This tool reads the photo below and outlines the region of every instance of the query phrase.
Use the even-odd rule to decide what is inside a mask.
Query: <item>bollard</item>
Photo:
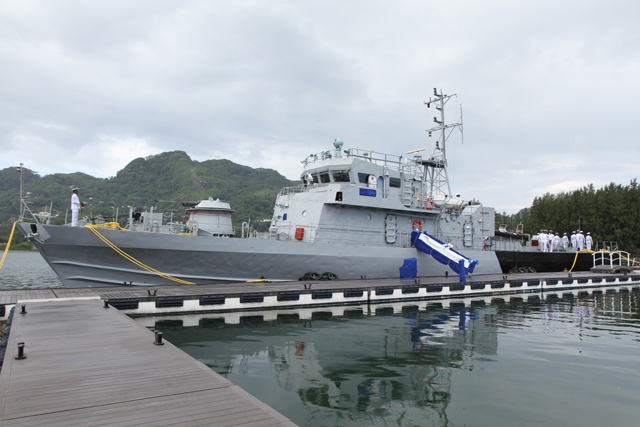
[[[158,330],[154,331],[155,335],[154,345],[159,345],[157,346],[164,345],[164,344],[162,341],[163,333],[160,331],[156,331]]]
[[[18,353],[15,359],[18,360],[26,359],[27,355],[26,357],[24,350],[25,344],[24,342],[19,342],[17,343]]]
[[[104,300],[104,306],[105,310],[107,308],[109,308],[109,302],[108,300]]]
[[[21,314],[23,315],[27,313],[26,311],[26,307],[25,304],[22,304],[21,307]]]

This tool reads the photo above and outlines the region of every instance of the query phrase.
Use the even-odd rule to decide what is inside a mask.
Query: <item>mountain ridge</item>
[[[146,209],[155,204],[155,211],[179,213],[185,210],[180,201],[206,199],[210,197],[227,201],[236,212],[236,221],[242,221],[271,218],[275,198],[281,187],[294,186],[300,182],[289,180],[273,169],[263,168],[254,169],[225,159],[193,160],[185,151],[175,150],[133,159],[113,177],[97,178],[83,172],[65,173],[55,173],[42,176],[23,166],[23,193],[30,209],[35,213],[52,209],[53,223],[63,223],[69,207],[71,187],[78,187],[81,201],[87,205],[81,212],[81,216],[98,216],[113,217],[117,211],[121,223],[127,215],[129,206],[139,209]],[[19,214],[20,175],[14,166],[0,170],[0,224],[6,225],[16,220]],[[155,202],[163,200],[176,202]]]

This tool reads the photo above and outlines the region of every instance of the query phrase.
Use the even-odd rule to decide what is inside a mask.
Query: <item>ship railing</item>
[[[486,245],[485,250],[502,251],[531,251],[530,247],[527,247],[526,242],[521,239],[486,239]]]
[[[321,184],[315,183],[310,186],[286,187],[281,188],[280,192],[279,192],[278,196],[284,196],[292,194],[301,193],[308,191],[311,187],[314,193],[329,192],[328,184],[320,183]]]
[[[604,251],[618,251],[619,249],[617,241],[598,241],[600,242],[596,242],[595,249],[597,251],[601,250]]]
[[[317,162],[337,158],[357,158],[379,165],[384,166],[389,169],[402,171],[406,173],[421,173],[422,169],[420,165],[407,157],[357,148],[352,148],[344,150],[329,150],[310,155],[302,161],[305,166]]]
[[[609,251],[606,250],[602,251],[598,251],[593,253],[593,259],[594,267],[601,266],[606,266],[611,268],[616,267],[631,267],[640,265],[636,260],[631,258],[630,253],[625,251]]]
[[[282,187],[279,193],[279,196],[284,195],[295,194],[304,192],[307,188],[303,186],[299,186],[295,187]]]

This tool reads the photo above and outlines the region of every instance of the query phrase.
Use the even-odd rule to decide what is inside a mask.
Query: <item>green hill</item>
[[[249,220],[271,219],[276,194],[283,187],[296,185],[300,182],[290,181],[272,169],[255,169],[224,160],[193,161],[184,151],[173,151],[133,160],[112,178],[96,178],[80,172],[69,174],[50,174],[42,177],[30,170],[23,168],[23,193],[30,209],[34,213],[52,210],[54,218],[53,223],[64,223],[69,207],[70,187],[78,186],[80,199],[86,206],[81,212],[81,216],[97,216],[114,217],[117,211],[120,222],[124,223],[130,206],[140,209],[147,209],[152,206],[158,211],[174,214],[174,219],[182,218],[185,208],[178,202],[185,201],[196,201],[212,197],[227,201],[236,212],[237,223]],[[15,168],[7,168],[0,171],[0,241],[6,241],[11,223],[16,220],[19,214],[20,175]],[[255,226],[266,228],[269,224],[253,222]]]

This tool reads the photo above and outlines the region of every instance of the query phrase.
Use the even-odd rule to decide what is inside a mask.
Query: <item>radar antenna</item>
[[[447,173],[446,142],[453,131],[458,127],[462,133],[462,116],[459,122],[451,124],[446,124],[444,111],[446,103],[457,95],[446,95],[434,88],[433,95],[425,104],[429,109],[432,103],[440,115],[433,118],[435,126],[427,130],[429,138],[433,132],[440,132],[439,136],[435,143],[435,148],[431,157],[422,161],[425,168],[425,172],[430,186],[429,191],[432,197],[435,195],[452,195]]]

